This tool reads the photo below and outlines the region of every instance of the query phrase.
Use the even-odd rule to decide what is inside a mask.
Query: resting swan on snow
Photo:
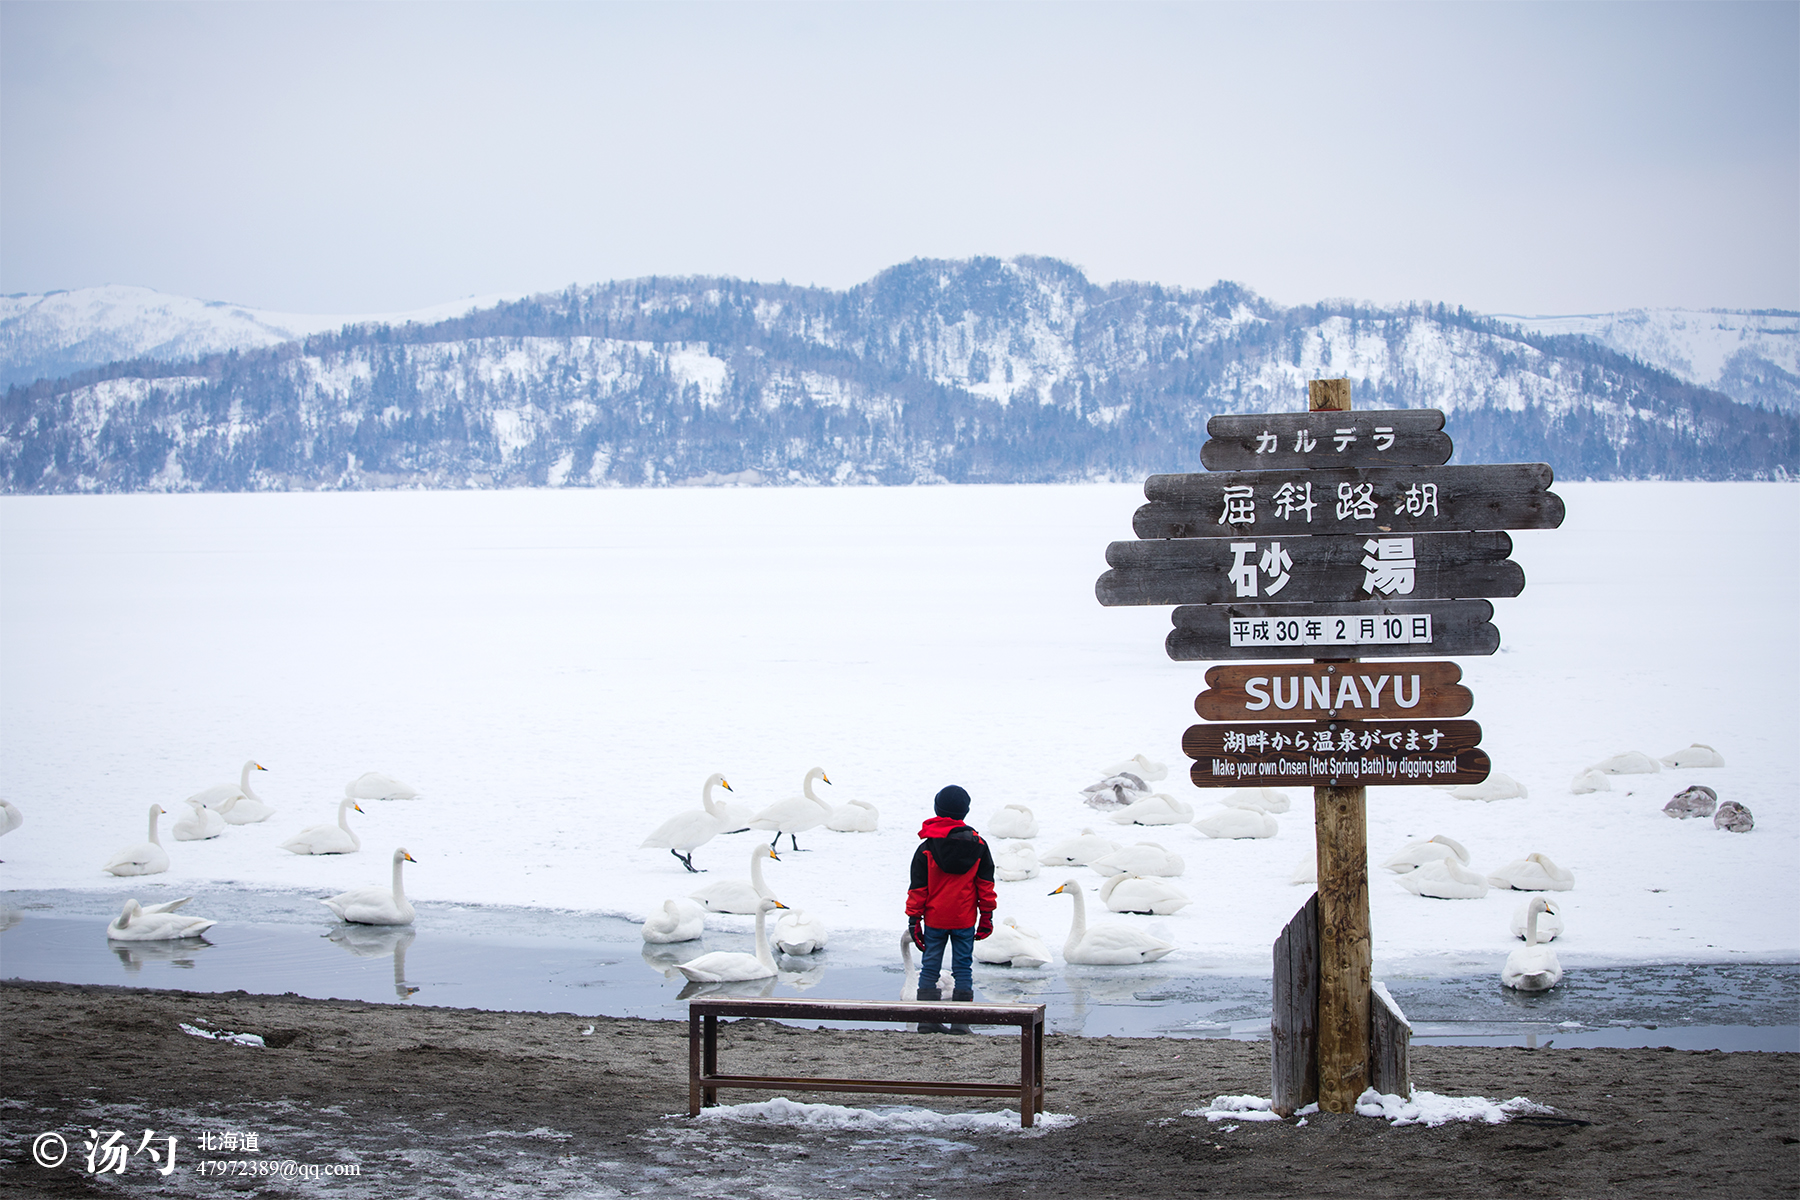
[[[1723,758],[1713,747],[1704,744],[1696,743],[1686,748],[1661,757],[1659,761],[1665,766],[1676,769],[1695,768],[1716,768],[1725,766]]]
[[[148,841],[117,851],[101,868],[117,876],[132,876],[162,873],[168,871],[170,860],[158,837],[158,818],[166,811],[156,804],[151,804],[149,808]]]
[[[996,880],[1006,882],[1023,881],[1037,877],[1040,865],[1033,846],[1029,843],[1014,841],[992,852]]]
[[[1037,835],[1039,828],[1038,822],[1030,808],[1017,804],[1007,804],[993,814],[983,827],[990,840],[1017,839],[1028,839]]]
[[[808,914],[803,908],[789,908],[777,921],[773,939],[776,946],[785,954],[799,956],[811,954],[826,947],[829,933],[821,920]]]
[[[1264,839],[1276,836],[1280,826],[1273,816],[1261,809],[1245,808],[1221,808],[1201,816],[1192,822],[1193,827],[1211,839]]]
[[[1129,759],[1116,763],[1102,771],[1103,776],[1112,777],[1128,772],[1147,782],[1159,782],[1167,777],[1167,766],[1150,760],[1140,752]]]
[[[642,923],[642,936],[645,943],[660,944],[684,942],[700,938],[704,931],[704,909],[693,901],[682,899],[668,899]]]
[[[693,851],[723,832],[725,822],[711,796],[712,789],[719,784],[731,791],[729,784],[720,772],[707,777],[703,787],[701,809],[684,811],[665,821],[640,844],[640,848],[666,848],[690,873],[700,873],[691,860]]]
[[[775,899],[762,899],[755,910],[755,953],[717,951],[702,955],[686,963],[677,964],[677,969],[691,981],[698,983],[714,983],[748,981],[774,977],[778,972],[769,947],[766,926],[767,912],[787,907]]]
[[[1070,894],[1075,902],[1070,933],[1064,945],[1064,959],[1068,963],[1094,965],[1119,965],[1151,962],[1173,951],[1175,946],[1138,929],[1117,924],[1087,928],[1085,903],[1080,884],[1071,878],[1049,895]]]
[[[127,941],[162,941],[199,936],[215,924],[214,920],[178,914],[174,911],[188,903],[191,896],[143,908],[135,898],[126,900],[120,915],[108,925],[107,936],[110,940]]]
[[[1421,897],[1448,899],[1471,899],[1485,896],[1489,887],[1487,879],[1478,872],[1466,866],[1454,854],[1429,862],[1408,873],[1399,876],[1396,881],[1405,889]]]
[[[1156,793],[1143,799],[1132,802],[1124,808],[1110,814],[1108,818],[1112,823],[1146,825],[1166,825],[1187,823],[1193,819],[1194,809],[1190,803],[1162,793]]]
[[[1542,896],[1531,899],[1527,912],[1526,945],[1514,949],[1509,955],[1500,974],[1503,985],[1520,991],[1537,992],[1548,990],[1560,981],[1564,972],[1555,952],[1546,945],[1539,943],[1537,926],[1540,913],[1547,911],[1548,903]]]
[[[1085,866],[1095,860],[1120,849],[1119,844],[1096,833],[1090,828],[1083,828],[1079,836],[1059,844],[1040,856],[1040,864],[1051,867],[1068,866]]]
[[[751,823],[751,827],[776,833],[770,844],[775,846],[783,833],[789,834],[791,847],[798,852],[796,833],[809,830],[823,824],[832,813],[832,806],[813,792],[812,784],[816,778],[829,785],[830,781],[823,768],[814,767],[804,777],[802,795],[782,800],[763,809]]]
[[[1404,874],[1434,861],[1453,856],[1466,866],[1470,860],[1469,852],[1459,843],[1444,835],[1436,835],[1429,840],[1410,842],[1380,865],[1384,868],[1398,874]]]
[[[852,799],[832,811],[825,821],[825,827],[836,832],[873,832],[878,829],[879,812],[871,803],[858,799]]]
[[[397,848],[392,855],[392,887],[388,889],[371,886],[353,889],[320,901],[344,921],[374,925],[409,925],[415,920],[414,907],[406,899],[403,887],[402,870],[404,862],[415,862],[404,848]]]
[[[359,814],[363,812],[355,801],[347,797],[339,802],[337,823],[333,825],[326,824],[307,827],[281,843],[281,848],[300,855],[345,854],[360,851],[360,839],[349,827],[347,821],[348,810],[354,809]]]
[[[197,800],[190,798],[186,803],[191,807],[191,813],[176,820],[172,827],[173,836],[178,840],[186,841],[205,840],[220,836],[226,830],[226,822],[219,813],[200,804]]]
[[[250,776],[252,771],[268,770],[253,759],[244,763],[241,769],[239,782],[235,784],[228,783],[215,785],[194,794],[188,800],[216,810],[221,809],[235,797],[247,798],[266,808],[250,785]],[[244,811],[255,811],[254,807]],[[275,810],[269,809],[270,814]]]
[[[1557,866],[1543,854],[1531,853],[1526,858],[1513,861],[1488,876],[1488,882],[1495,887],[1526,891],[1565,891],[1574,889],[1573,873]]]
[[[1170,915],[1192,902],[1181,889],[1161,878],[1146,878],[1133,874],[1110,876],[1100,886],[1100,898],[1111,911],[1159,915]]]
[[[1145,876],[1179,876],[1185,873],[1185,863],[1182,858],[1157,843],[1141,842],[1134,845],[1120,848],[1089,863],[1091,868],[1103,875],[1134,874]]]
[[[1288,796],[1282,791],[1266,788],[1231,789],[1219,796],[1219,802],[1229,808],[1253,809],[1272,814],[1280,814],[1288,812],[1291,806]]]
[[[990,937],[975,942],[974,959],[978,962],[1022,968],[1032,968],[1048,964],[1052,958],[1050,950],[1038,934],[1019,926],[1013,918],[1009,917],[994,928]]]
[[[370,771],[347,783],[344,789],[345,797],[354,800],[366,799],[377,800],[405,800],[418,798],[421,794],[417,789],[393,777],[377,771]]]
[[[751,880],[727,880],[710,884],[688,895],[708,911],[749,915],[758,912],[762,900],[774,898],[763,878],[762,863],[765,858],[780,861],[773,847],[758,842],[750,848],[749,859]]]

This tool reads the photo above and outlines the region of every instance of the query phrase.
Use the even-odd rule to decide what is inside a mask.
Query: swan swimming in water
[[[1094,965],[1122,965],[1154,961],[1173,951],[1174,945],[1141,930],[1124,925],[1110,924],[1089,929],[1086,922],[1085,902],[1079,883],[1071,878],[1049,895],[1070,894],[1075,902],[1070,933],[1064,947],[1065,962]]]
[[[166,811],[156,804],[150,804],[149,809],[148,841],[117,851],[101,868],[117,876],[135,876],[167,872],[170,864],[169,858],[158,838],[158,818]]]
[[[785,954],[798,956],[811,954],[826,947],[829,933],[821,920],[810,915],[802,908],[795,907],[787,910],[777,921],[774,932],[774,944]]]
[[[700,938],[704,931],[704,909],[694,901],[682,899],[668,899],[643,922],[642,936],[645,943],[660,944],[684,942]]]
[[[724,880],[710,884],[691,893],[690,898],[702,905],[707,911],[748,915],[758,912],[762,900],[775,898],[763,878],[762,863],[765,858],[780,861],[773,847],[759,842],[751,847],[749,859],[751,880]]]
[[[1027,839],[1036,836],[1039,831],[1039,824],[1030,808],[1017,804],[1007,804],[997,811],[984,825],[987,837],[992,840]]]
[[[702,955],[691,961],[677,965],[677,969],[694,983],[715,983],[750,981],[777,976],[778,970],[770,951],[766,927],[766,917],[770,911],[787,908],[777,900],[765,898],[758,904],[755,915],[755,953],[717,951]]]
[[[354,800],[366,799],[377,800],[404,800],[418,798],[422,793],[402,781],[378,771],[370,771],[347,783],[344,789],[345,797]]]
[[[666,848],[691,874],[700,872],[691,861],[693,851],[723,832],[725,823],[711,796],[713,787],[720,785],[732,790],[722,773],[715,773],[707,778],[702,788],[702,809],[684,811],[665,821],[640,844],[640,848]]]
[[[769,845],[774,846],[784,832],[789,835],[792,848],[798,852],[796,833],[814,828],[824,823],[832,811],[831,805],[813,792],[813,780],[818,779],[829,785],[831,782],[823,768],[815,767],[805,775],[802,795],[782,800],[763,809],[751,823],[751,828],[774,831],[775,836]]]
[[[1146,878],[1132,873],[1108,877],[1100,886],[1100,898],[1112,912],[1169,915],[1192,902],[1185,892],[1163,878]]]
[[[200,804],[197,800],[191,798],[185,802],[191,806],[191,813],[178,819],[172,827],[173,836],[178,840],[186,841],[205,840],[220,836],[226,830],[226,821],[219,813]]]
[[[1548,907],[1548,901],[1542,897],[1534,897],[1527,908],[1526,945],[1514,949],[1508,956],[1501,973],[1502,985],[1524,992],[1541,992],[1556,986],[1564,972],[1554,951],[1538,941],[1538,918]]]
[[[350,890],[320,901],[344,921],[372,925],[407,925],[414,921],[415,911],[404,895],[402,872],[403,862],[416,862],[404,848],[397,848],[392,855],[392,889],[369,886]]]
[[[353,809],[360,814],[364,812],[354,800],[346,798],[339,802],[337,825],[317,825],[305,828],[281,843],[281,848],[300,855],[341,854],[357,852],[360,848],[360,839],[349,827],[347,821],[348,810]]]
[[[975,942],[974,957],[977,962],[1023,968],[1033,968],[1047,964],[1053,959],[1050,950],[1037,933],[1019,926],[1013,917],[1009,917],[995,927],[990,937]]]
[[[250,785],[251,771],[266,771],[267,769],[253,759],[243,763],[238,784],[218,784],[194,794],[188,800],[216,810],[221,809],[233,798],[245,798],[265,807]],[[245,812],[255,811],[253,806]]]
[[[109,940],[128,941],[165,941],[199,936],[217,922],[210,919],[180,915],[175,911],[190,901],[191,896],[143,908],[135,898],[126,901],[119,916],[109,924],[107,934]]]

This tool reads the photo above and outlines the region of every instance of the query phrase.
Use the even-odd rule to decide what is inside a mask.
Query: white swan
[[[1291,806],[1289,798],[1283,791],[1266,788],[1244,788],[1228,790],[1218,797],[1221,804],[1231,808],[1254,809],[1273,814],[1287,813]]]
[[[690,900],[668,899],[643,922],[642,936],[645,943],[662,944],[690,941],[701,937],[704,931],[704,908]]]
[[[1485,896],[1489,887],[1487,879],[1478,872],[1466,866],[1453,855],[1430,862],[1408,873],[1399,876],[1396,881],[1405,889],[1421,897],[1448,899],[1471,899]]]
[[[148,841],[117,851],[101,868],[117,876],[132,876],[162,873],[168,871],[170,860],[158,838],[158,818],[166,811],[156,804],[151,804],[149,808]]]
[[[9,801],[0,798],[0,836],[9,833],[20,827],[23,823],[23,816],[21,811]]]
[[[1602,772],[1589,769],[1573,777],[1570,787],[1571,792],[1578,795],[1611,790],[1611,785],[1606,775]]]
[[[1436,785],[1437,789],[1445,791],[1455,799],[1487,802],[1528,797],[1528,790],[1522,783],[1503,773],[1491,772],[1485,781],[1475,784],[1453,785]]]
[[[775,845],[783,833],[788,834],[794,851],[799,850],[794,834],[822,825],[832,811],[832,806],[813,792],[812,782],[817,778],[829,785],[830,781],[823,768],[814,767],[805,776],[802,795],[786,799],[770,805],[757,814],[750,827],[776,833],[770,844]]]
[[[763,899],[755,910],[755,953],[717,951],[702,955],[692,961],[676,965],[677,969],[690,980],[697,983],[713,983],[750,981],[776,976],[777,968],[770,951],[766,928],[767,912],[787,907],[775,899]]]
[[[374,925],[407,925],[413,922],[415,915],[414,908],[406,899],[403,887],[402,868],[405,862],[416,862],[404,848],[397,848],[392,855],[392,889],[369,886],[350,890],[320,901],[344,921]]]
[[[1736,801],[1726,801],[1720,804],[1713,817],[1714,828],[1740,833],[1748,833],[1754,829],[1754,817],[1747,807]]]
[[[1223,839],[1266,839],[1277,835],[1280,827],[1274,817],[1261,809],[1243,808],[1220,808],[1199,817],[1192,822],[1193,827],[1210,838]]]
[[[1179,876],[1185,873],[1185,861],[1180,857],[1157,843],[1141,842],[1131,846],[1123,847],[1090,862],[1088,866],[1103,875],[1132,874],[1147,876]]]
[[[1093,807],[1101,809],[1117,808],[1143,798],[1151,794],[1150,784],[1134,773],[1127,771],[1104,779],[1081,790],[1084,802]]]
[[[802,908],[795,907],[787,910],[777,921],[774,931],[774,943],[783,953],[796,956],[811,954],[826,947],[828,940],[828,931],[823,923],[815,916],[810,915]]]
[[[993,852],[996,881],[1015,882],[1036,878],[1039,873],[1039,862],[1034,848],[1030,843],[1013,841]]]
[[[1564,921],[1557,903],[1552,899],[1535,897],[1520,903],[1511,920],[1510,927],[1514,936],[1523,939],[1527,938],[1531,908],[1536,900],[1541,899],[1545,907],[1540,914],[1537,928],[1539,941],[1545,943],[1552,941],[1564,932]]]
[[[1191,803],[1163,793],[1156,793],[1150,796],[1132,803],[1120,810],[1110,814],[1108,819],[1114,823],[1143,825],[1147,826],[1187,823],[1193,819],[1195,811]]]
[[[1661,757],[1659,761],[1665,766],[1678,769],[1689,768],[1716,768],[1725,766],[1724,758],[1712,747],[1697,742],[1686,748]]]
[[[714,786],[721,785],[731,790],[722,773],[714,773],[704,782],[702,793],[702,808],[681,812],[665,821],[640,844],[640,848],[666,848],[692,874],[700,870],[691,863],[692,852],[724,831],[724,819],[719,813],[711,795]]]
[[[1317,885],[1317,864],[1316,853],[1308,852],[1296,865],[1289,878],[1290,885]]]
[[[1040,862],[1046,867],[1071,866],[1086,866],[1093,860],[1120,849],[1119,844],[1097,833],[1092,828],[1083,828],[1077,837],[1058,844],[1040,856]]]
[[[205,840],[220,836],[226,830],[226,822],[219,813],[200,804],[197,800],[191,798],[185,802],[191,807],[191,813],[180,818],[172,825],[173,836],[178,840],[186,841]]]
[[[337,823],[307,827],[281,843],[282,848],[299,855],[337,854],[352,853],[360,850],[360,839],[349,827],[347,821],[348,811],[364,812],[355,801],[347,797],[339,803]]]
[[[1166,778],[1168,770],[1166,765],[1149,760],[1145,755],[1139,753],[1128,759],[1114,764],[1103,770],[1102,775],[1109,777],[1128,772],[1137,776],[1147,782],[1157,782]]]
[[[220,809],[234,797],[244,797],[262,803],[250,785],[250,775],[252,771],[268,770],[253,759],[243,763],[238,784],[218,784],[196,793],[187,799],[213,809]]]
[[[1383,868],[1398,874],[1404,874],[1433,861],[1453,856],[1466,866],[1470,861],[1470,854],[1460,843],[1444,835],[1436,835],[1429,840],[1410,842],[1381,864]]]
[[[977,962],[1023,968],[1032,968],[1048,964],[1053,959],[1050,950],[1037,933],[1019,926],[1013,918],[1009,917],[996,927],[990,937],[975,942],[974,957]]]
[[[1557,866],[1542,853],[1531,853],[1525,858],[1511,862],[1488,876],[1488,882],[1495,887],[1526,891],[1566,891],[1574,888],[1574,873]]]
[[[1639,751],[1629,751],[1616,754],[1593,765],[1588,770],[1598,771],[1609,775],[1658,773],[1662,768],[1658,761]]]
[[[1089,929],[1086,922],[1085,901],[1079,883],[1072,878],[1049,894],[1070,894],[1075,902],[1071,931],[1064,945],[1064,960],[1070,963],[1096,965],[1122,965],[1154,961],[1173,951],[1175,946],[1143,931],[1126,925],[1110,924]]]
[[[909,931],[902,931],[900,944],[902,963],[902,985],[899,999],[906,1001],[914,1001],[919,999],[917,992],[917,976],[912,957],[914,945]],[[938,982],[939,990],[944,993],[953,992],[954,986],[952,973],[941,968]],[[976,944],[978,957],[980,947],[985,943],[978,940]]]
[[[1111,911],[1161,915],[1169,915],[1191,903],[1191,899],[1181,889],[1161,878],[1146,878],[1132,873],[1108,877],[1100,886],[1100,898]]]
[[[344,789],[345,797],[354,800],[366,799],[377,800],[404,800],[417,798],[422,794],[416,788],[382,772],[370,771],[347,783]]]
[[[877,830],[879,818],[878,810],[870,803],[856,798],[831,811],[825,822],[826,829],[841,832],[872,832]]]
[[[762,900],[774,898],[763,878],[762,863],[765,858],[780,861],[773,847],[758,843],[751,848],[749,859],[751,880],[726,880],[710,884],[688,895],[708,911],[724,913],[751,914],[758,912]]]
[[[986,835],[991,840],[1026,839],[1036,836],[1039,831],[1039,824],[1030,808],[1017,804],[1006,804],[985,823]]]
[[[1718,805],[1717,794],[1714,790],[1703,785],[1691,785],[1671,799],[1662,809],[1665,814],[1675,819],[1710,818],[1715,814]]]
[[[199,936],[217,922],[211,919],[179,915],[174,911],[192,899],[188,897],[144,908],[135,898],[126,900],[120,915],[108,925],[107,936],[110,940],[127,941],[160,941]]]
[[[1508,956],[1500,974],[1503,985],[1520,991],[1537,992],[1548,990],[1560,981],[1564,972],[1555,952],[1547,946],[1538,942],[1538,917],[1548,909],[1548,902],[1541,896],[1530,901],[1527,912],[1526,945],[1514,949]]]

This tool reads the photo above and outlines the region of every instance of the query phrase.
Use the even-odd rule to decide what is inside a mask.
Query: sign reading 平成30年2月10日
[[[1492,623],[1493,605],[1485,600],[1387,601],[1348,605],[1304,604],[1237,604],[1185,605],[1173,609],[1173,629],[1165,641],[1168,656],[1177,661],[1264,659],[1286,657],[1381,658],[1495,654],[1499,644],[1499,631]]]
[[[1189,776],[1196,787],[1238,787],[1287,783],[1319,786],[1472,784],[1485,780],[1492,766],[1478,745],[1482,732],[1475,721],[1341,721],[1318,724],[1284,723],[1245,723],[1194,725],[1183,734],[1183,752],[1195,761]]]

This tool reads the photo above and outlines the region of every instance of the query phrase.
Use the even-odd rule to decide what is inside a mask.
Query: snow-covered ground
[[[1185,786],[1179,743],[1206,665],[1166,659],[1167,609],[1102,609],[1092,596],[1107,541],[1129,537],[1136,486],[108,496],[0,499],[0,793],[25,812],[25,825],[0,841],[0,888],[145,888],[99,871],[110,851],[142,839],[148,804],[162,803],[171,888],[336,890],[386,880],[391,849],[409,848],[408,891],[423,898],[640,915],[695,884],[743,874],[753,834],[721,838],[698,850],[699,878],[639,841],[662,819],[695,804],[705,775],[725,771],[740,801],[761,805],[795,794],[808,767],[826,768],[832,800],[867,799],[882,811],[877,834],[809,833],[767,873],[783,900],[819,913],[845,942],[874,945],[897,933],[914,834],[938,787],[958,781],[974,794],[977,827],[1004,803],[1029,804],[1041,821],[1040,850],[1087,825],[1184,855],[1191,906],[1168,918],[1125,918],[1098,912],[1097,875],[1082,868],[1000,885],[1001,909],[1061,946],[1071,904],[1047,892],[1072,875],[1087,887],[1091,918],[1142,921],[1176,941],[1188,969],[1266,972],[1271,941],[1306,896],[1289,875],[1312,851],[1309,793],[1297,788],[1272,840],[1212,841],[1187,826],[1119,831],[1077,796],[1101,767],[1140,751],[1172,767],[1165,787],[1208,810],[1212,794]],[[1521,598],[1496,602],[1502,652],[1461,662],[1495,767],[1528,785],[1530,798],[1479,804],[1422,787],[1370,789],[1370,850],[1377,863],[1406,841],[1443,832],[1463,842],[1484,871],[1538,850],[1576,874],[1558,950],[1565,965],[1800,957],[1795,718],[1800,490],[1779,484],[1558,484],[1570,513],[1563,529],[1513,535],[1529,583]],[[1416,898],[1376,870],[1371,894],[1377,970],[1468,971],[1504,957],[1518,892],[1459,902]],[[278,814],[207,842],[175,842],[167,832],[188,794],[230,779],[250,756],[270,768],[255,785]],[[332,820],[346,780],[378,768],[421,788],[419,801],[363,802],[361,854],[298,858],[277,848],[298,827]],[[1572,796],[1571,776],[1624,749],[1661,755],[1697,741],[1719,748],[1727,767],[1614,778],[1612,792]],[[1751,808],[1758,828],[1742,836],[1661,815],[1663,802],[1694,781]]]

